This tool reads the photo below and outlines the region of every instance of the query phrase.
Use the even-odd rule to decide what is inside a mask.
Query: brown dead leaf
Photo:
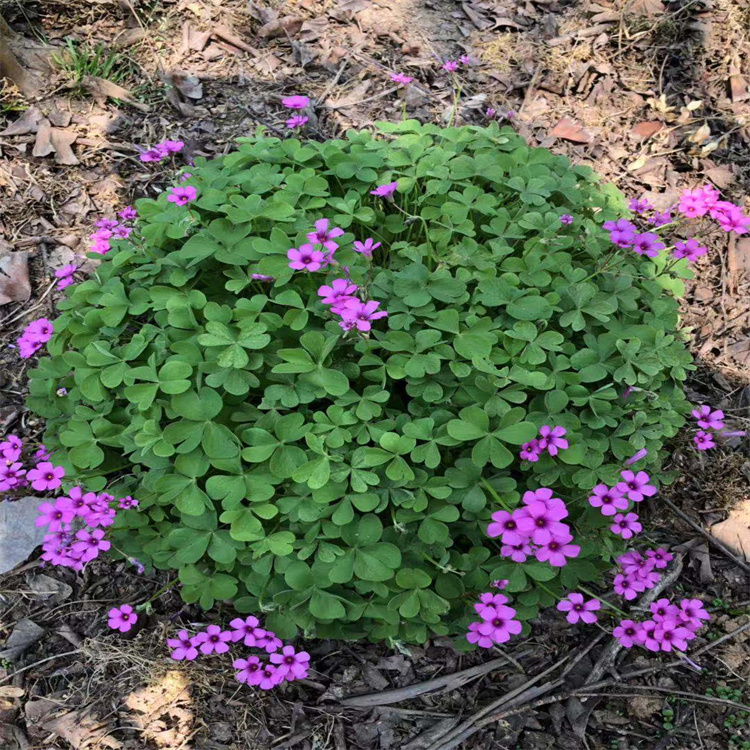
[[[728,166],[715,166],[704,169],[704,175],[715,185],[721,189],[725,189],[736,180],[735,175]]]
[[[335,99],[328,99],[325,105],[332,109],[340,109],[356,105],[362,100],[369,89],[371,84],[370,80],[364,80],[347,93],[340,97]]]
[[[35,143],[31,154],[36,157],[41,157],[46,156],[54,152],[54,147],[51,141],[51,123],[45,118],[39,123],[36,135]]]
[[[31,288],[28,273],[28,256],[27,252],[15,251],[17,252],[0,253],[0,306],[12,302],[25,302],[30,298]]]
[[[146,34],[143,28],[137,27],[126,30],[114,39],[113,43],[113,47],[117,49],[123,49],[133,45],[145,38]]]
[[[267,24],[277,19],[278,17],[278,13],[275,9],[266,7],[250,1],[247,5],[248,10],[251,15],[262,24]]]
[[[664,4],[661,0],[634,0],[628,7],[628,11],[636,15],[657,16],[661,17],[665,15],[666,11]]]
[[[657,121],[644,121],[636,125],[631,129],[630,133],[637,138],[645,140],[653,136],[664,128],[664,123]]]
[[[254,55],[257,56],[260,54],[258,50],[245,42],[225,26],[217,26],[212,30],[212,35],[222,40],[239,49]]]
[[[198,31],[190,27],[188,42],[189,49],[199,52],[202,52],[205,48],[212,34],[212,31]]]
[[[262,38],[266,38],[271,39],[288,35],[295,36],[301,29],[305,20],[299,16],[285,16],[285,17],[273,20],[265,24],[258,29],[257,34]]]
[[[731,509],[726,520],[713,526],[709,530],[714,537],[725,544],[739,555],[750,561],[750,498],[745,498]]]
[[[42,112],[36,107],[31,107],[16,121],[0,132],[0,136],[24,135],[37,132],[38,125],[44,118]]]
[[[45,723],[43,729],[62,738],[72,745],[75,750],[89,750],[94,747],[106,747],[115,750],[123,746],[115,737],[110,735],[108,725],[86,714],[82,711],[71,711]]]
[[[100,104],[104,104],[107,98],[117,99],[126,103],[143,112],[147,112],[151,109],[145,104],[136,100],[129,90],[115,83],[106,79],[94,76],[84,76],[82,80],[82,84]]]
[[[196,76],[182,71],[171,73],[170,80],[172,84],[185,98],[197,100],[202,99],[203,93],[201,80]]]
[[[750,237],[743,236],[737,237],[730,237],[727,255],[727,262],[729,275],[731,279],[730,285],[732,289],[736,289],[739,282],[750,278]]]
[[[748,80],[745,76],[738,74],[734,74],[729,76],[729,92],[733,102],[737,102],[747,100],[750,96],[750,92],[748,89]]]
[[[550,132],[550,136],[559,138],[573,142],[580,143],[590,143],[594,137],[579,123],[569,118],[563,118],[558,122]]]
[[[300,31],[300,39],[304,42],[311,42],[316,40],[322,36],[327,30],[329,23],[328,19],[321,15],[320,17],[307,20],[302,24]]]
[[[50,139],[55,151],[55,160],[57,164],[72,166],[79,164],[79,160],[75,156],[71,147],[78,137],[78,134],[72,131],[59,128],[51,128]]]
[[[711,130],[708,124],[704,122],[697,130],[688,137],[688,140],[691,142],[699,145],[704,143],[711,135]]]
[[[469,2],[464,2],[462,5],[462,10],[467,17],[477,29],[482,30],[489,28],[494,24],[474,6]]]
[[[373,0],[339,0],[335,9],[330,12],[331,16],[341,21],[350,20],[358,13],[370,7]]]
[[[23,688],[6,685],[7,686],[0,686],[0,710],[7,710],[15,707],[14,699],[20,698],[24,695],[25,691]]]

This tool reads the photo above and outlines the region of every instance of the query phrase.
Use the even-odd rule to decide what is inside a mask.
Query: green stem
[[[596,599],[608,607],[616,612],[624,618],[628,618],[629,615],[606,600],[600,597],[583,586],[579,584],[578,587],[581,591]]]
[[[178,583],[179,583],[179,578],[174,578],[159,590],[147,600],[138,605],[137,609],[144,607],[154,601]]]
[[[490,493],[495,501],[504,509],[510,512],[511,508],[505,503],[495,490],[483,476],[480,481]]]

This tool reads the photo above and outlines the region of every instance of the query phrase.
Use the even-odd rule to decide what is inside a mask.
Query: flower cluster
[[[613,487],[609,487],[605,484],[599,484],[594,487],[588,501],[591,506],[599,509],[604,516],[613,516],[611,531],[625,539],[629,539],[642,530],[638,514],[631,512],[625,514],[617,511],[627,511],[630,502],[638,503],[658,492],[657,488],[650,484],[650,476],[644,471],[635,472],[628,470],[623,470],[620,474],[622,480]],[[628,462],[633,463],[642,456],[636,455]]]
[[[143,162],[160,162],[164,159],[183,150],[185,145],[182,141],[165,140],[142,152],[138,158]]]
[[[303,110],[308,107],[310,103],[310,99],[306,96],[296,95],[282,99],[283,106],[292,110]],[[301,114],[296,114],[286,120],[286,126],[290,129],[298,129],[304,126],[309,121],[309,117]]]
[[[54,274],[58,281],[57,287],[61,290],[73,284],[75,279],[73,277],[78,268],[78,266],[74,264],[68,264],[56,270]]]
[[[15,435],[9,434],[0,444],[0,491],[4,492],[24,488],[32,482],[35,490],[46,482],[45,478],[49,473],[48,455],[45,446],[41,445],[32,458],[37,462],[35,468],[27,472],[22,457],[24,447],[22,440]],[[60,483],[58,478],[64,475],[64,470],[59,467],[52,467],[52,482],[57,482],[58,487]]]
[[[700,599],[681,599],[679,606],[672,603],[665,597],[649,605],[653,618],[640,622],[628,619],[622,620],[613,631],[614,636],[625,649],[638,645],[654,652],[662,651],[669,652],[675,650],[686,651],[688,642],[696,637],[696,632],[711,618]]]
[[[20,357],[26,359],[30,358],[50,340],[54,332],[53,326],[52,322],[45,318],[41,318],[29,324],[24,330],[21,336],[17,339],[17,343]]]
[[[38,508],[39,515],[35,521],[36,527],[48,527],[44,538],[42,559],[49,564],[71,568],[76,571],[81,571],[87,563],[97,558],[100,553],[110,549],[111,544],[105,537],[105,529],[113,524],[118,510],[137,507],[138,501],[128,496],[117,501],[115,508],[110,504],[116,499],[108,493],[85,492],[81,487],[75,486],[65,495],[58,496],[54,501],[42,503]],[[45,489],[57,489],[65,471],[58,467],[59,473],[53,481],[49,481],[53,474],[53,469],[45,470],[46,484]]]
[[[463,55],[457,60],[445,60],[442,66],[442,69],[452,73],[456,72],[460,66],[471,66],[471,58],[467,55]]]
[[[133,231],[133,227],[127,224],[135,219],[137,214],[134,208],[129,206],[119,212],[120,222],[114,219],[104,218],[99,219],[94,225],[98,228],[90,237],[91,243],[89,251],[101,255],[107,254],[111,249],[111,241],[119,239],[127,239]]]
[[[208,625],[205,630],[192,636],[184,629],[179,631],[176,638],[167,639],[167,644],[171,650],[171,658],[177,661],[192,661],[201,654],[206,655],[228,653],[232,644],[241,642],[245,647],[258,649],[269,656],[270,662],[262,662],[258,656],[251,656],[234,660],[232,664],[236,670],[236,679],[242,683],[268,690],[284,682],[307,677],[309,666],[309,654],[303,651],[297,652],[292,645],[285,644],[271,631],[260,627],[259,620],[253,616],[242,618],[236,618],[230,622],[230,630],[223,630],[219,625]]]
[[[413,78],[404,74],[399,72],[390,75],[390,80],[398,86],[403,87],[408,86],[413,80]]]
[[[696,433],[693,439],[697,450],[704,451],[716,447],[714,438],[716,434],[720,434],[726,437],[737,436],[744,436],[746,431],[725,431],[725,416],[722,410],[713,410],[709,405],[702,405],[691,412],[699,428]]]
[[[489,648],[508,641],[512,635],[518,635],[522,629],[521,623],[515,619],[516,610],[508,606],[509,599],[504,594],[488,592],[480,595],[478,602],[474,604],[474,608],[480,619],[469,624],[468,628],[467,639],[470,643],[475,644],[482,648]]]
[[[741,207],[728,201],[721,200],[719,191],[709,186],[704,186],[697,189],[686,191],[681,195],[677,210],[688,218],[697,218],[708,215],[719,224],[724,231],[739,234],[747,233],[750,228],[750,218],[743,215]]]
[[[180,206],[186,205],[197,198],[197,189],[193,186],[185,186],[183,187],[171,187],[169,190],[168,201]]]
[[[613,586],[615,593],[629,601],[634,599],[641,593],[654,587],[659,581],[661,577],[657,571],[666,568],[669,562],[673,559],[673,555],[663,548],[659,548],[655,550],[647,550],[644,557],[639,551],[630,551],[620,556],[617,560],[621,571],[615,575]]]
[[[560,450],[568,449],[569,445],[565,437],[567,430],[561,426],[553,427],[544,424],[540,429],[538,437],[523,445],[520,454],[520,458],[533,462],[537,462],[542,454],[546,451],[552,456],[556,456]]]
[[[543,487],[535,491],[527,491],[522,498],[523,505],[511,511],[504,510],[493,513],[492,520],[487,529],[488,536],[495,538],[500,537],[502,542],[501,555],[509,558],[515,562],[524,562],[532,552],[538,561],[547,562],[554,567],[563,567],[569,558],[576,558],[580,552],[580,546],[574,545],[570,527],[561,520],[568,516],[568,511],[563,501],[559,498],[554,497],[551,489]]]

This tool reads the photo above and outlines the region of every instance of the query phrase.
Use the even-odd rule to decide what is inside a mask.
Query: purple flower
[[[198,633],[192,640],[193,645],[200,645],[200,652],[206,655],[213,653],[219,654],[227,652],[229,648],[228,642],[232,640],[233,633],[229,631],[222,631],[218,625],[208,625],[205,632]]]
[[[647,649],[653,652],[656,652],[660,650],[659,643],[654,637],[654,632],[658,624],[653,620],[647,620],[640,624],[640,628],[636,634],[636,639],[638,643]]]
[[[618,595],[623,597],[627,600],[632,600],[636,598],[638,594],[645,590],[645,584],[634,576],[619,574],[614,577],[613,588]]]
[[[116,220],[103,217],[95,222],[95,226],[99,228],[99,229],[108,230],[114,229],[118,224]]]
[[[258,683],[258,686],[263,690],[270,690],[282,682],[283,682],[283,677],[279,674],[274,664],[266,664],[261,671],[261,678]]]
[[[113,237],[120,239],[127,239],[133,231],[132,227],[122,225],[118,225],[113,231]]]
[[[285,123],[287,128],[292,129],[298,129],[306,125],[309,120],[308,116],[299,115],[295,115],[287,119]]]
[[[197,197],[197,191],[195,187],[191,186],[187,186],[183,187],[171,187],[169,190],[168,202],[172,202],[179,206],[183,206],[196,199]]]
[[[592,495],[587,499],[592,507],[600,508],[603,515],[608,516],[616,515],[617,510],[626,510],[628,506],[628,501],[617,487],[613,488],[609,488],[604,484],[598,484],[592,490]]]
[[[273,653],[283,646],[282,641],[271,631],[259,629],[255,632],[256,642],[256,647],[264,649],[269,654]]]
[[[659,644],[662,651],[669,652],[675,648],[682,651],[687,650],[687,642],[690,638],[690,631],[685,628],[682,624],[675,620],[670,619],[666,619],[657,623],[653,633],[653,637]]]
[[[390,80],[395,83],[399,86],[403,87],[408,85],[412,82],[413,78],[401,73],[390,74]]]
[[[536,559],[541,562],[547,562],[554,567],[564,567],[567,563],[567,559],[577,557],[580,553],[580,546],[572,544],[573,538],[570,534],[565,535],[552,538],[548,543],[540,545],[534,552]]]
[[[571,215],[566,213],[560,216],[560,223],[564,225],[569,225],[573,223],[574,219],[575,218]]]
[[[661,241],[659,237],[656,233],[650,232],[637,234],[632,241],[632,247],[633,251],[640,255],[645,255],[648,257],[658,257],[660,250],[664,250],[665,246]]]
[[[519,456],[522,460],[526,460],[532,463],[537,462],[540,456],[543,451],[539,444],[539,439],[534,439],[529,442],[522,445],[521,451],[519,452]]]
[[[503,605],[485,608],[480,616],[481,620],[477,629],[477,633],[490,639],[497,644],[501,644],[508,641],[512,635],[516,635],[520,633],[522,629],[521,623],[514,619],[517,610]]]
[[[78,267],[74,264],[68,264],[56,270],[54,274],[57,279],[59,279],[57,287],[61,290],[74,283],[73,277]]]
[[[452,73],[456,71],[459,66],[459,62],[454,60],[448,60],[442,65],[442,69]]]
[[[625,648],[631,648],[636,642],[641,625],[631,620],[626,619],[621,621],[619,625],[613,630],[613,635],[620,643]]]
[[[329,229],[329,219],[321,219],[315,222],[315,231],[308,233],[307,237],[310,243],[322,245],[328,251],[333,252],[340,246],[332,240],[344,234],[344,230],[340,228],[336,227]]]
[[[132,606],[125,604],[119,607],[115,607],[109,610],[108,615],[108,627],[123,633],[127,632],[134,626],[138,619],[138,615],[133,610]]]
[[[650,604],[650,610],[653,616],[654,621],[658,623],[666,619],[677,620],[680,611],[678,607],[670,602],[670,600],[666,598],[662,598]]]
[[[185,144],[181,141],[165,140],[155,146],[157,151],[165,157],[173,154],[178,153],[184,149]]]
[[[301,110],[309,106],[310,100],[307,96],[295,95],[294,96],[288,97],[282,99],[282,105],[288,109]]]
[[[663,548],[659,548],[655,550],[646,550],[646,556],[654,562],[654,567],[658,569],[664,569],[668,567],[668,563],[672,561],[674,557],[673,555]]]
[[[697,450],[704,451],[717,447],[712,434],[704,431],[698,431],[693,439]]]
[[[705,430],[719,430],[725,427],[724,418],[724,414],[722,410],[712,410],[710,406],[706,405],[702,405],[697,409],[692,410],[691,414],[697,421],[698,426]]]
[[[543,502],[536,501],[526,507],[526,514],[518,519],[518,529],[520,533],[529,538],[534,544],[547,545],[555,538],[563,538],[569,534],[569,527],[560,521],[568,515],[566,508],[550,508]]]
[[[164,156],[158,149],[154,148],[149,149],[144,151],[139,155],[139,159],[143,162],[158,162],[162,160]]]
[[[38,491],[44,491],[53,490],[59,488],[62,484],[61,480],[65,475],[65,468],[58,466],[54,466],[49,462],[41,462],[33,469],[28,472],[27,479],[31,482],[31,486]]]
[[[357,330],[365,332],[371,330],[371,321],[379,319],[388,315],[387,311],[376,309],[380,306],[380,302],[374,301],[363,302],[357,299],[351,299],[346,302],[341,310],[340,314],[344,322],[353,322]]]
[[[75,535],[76,541],[72,546],[75,551],[79,553],[79,557],[82,562],[88,562],[96,558],[101,551],[107,551],[111,545],[109,541],[104,539],[105,532],[101,529],[95,529],[90,532],[85,529],[81,529]]]
[[[340,305],[349,300],[359,288],[357,285],[352,283],[346,279],[339,278],[332,281],[331,285],[323,285],[319,288],[317,293],[322,299],[323,304],[330,305]]]
[[[302,244],[299,249],[291,248],[287,251],[287,256],[290,261],[289,267],[295,270],[306,270],[312,272],[317,271],[325,264],[325,255],[323,252],[316,250],[312,244]]]
[[[518,544],[504,544],[501,548],[501,556],[508,557],[513,561],[518,563],[525,562],[527,558],[532,552],[531,546],[526,541]]]
[[[630,199],[628,205],[629,209],[635,213],[640,214],[644,213],[653,209],[653,205],[645,198],[638,199]]]
[[[491,108],[487,108],[485,112],[485,116],[489,119],[494,119],[497,113],[495,108]]]
[[[467,65],[465,66],[471,65],[472,61],[469,55],[464,55],[460,56],[459,61],[462,65]]]
[[[380,197],[387,198],[391,198],[396,191],[398,185],[397,181],[383,185],[378,186],[373,190],[370,191],[370,194]]]
[[[586,602],[582,594],[574,592],[558,603],[557,607],[558,611],[567,612],[566,618],[569,623],[574,624],[580,621],[589,624],[596,622],[598,618],[593,612],[601,608],[601,604],[597,599],[592,599]]]
[[[259,629],[259,622],[257,618],[253,616],[249,616],[244,619],[240,618],[236,618],[230,621],[230,626],[232,629],[232,640],[235,642],[243,641],[244,645],[248,647],[256,647],[256,636]]]
[[[25,484],[24,476],[26,472],[21,462],[10,462],[6,461],[5,463],[0,463],[0,492],[2,492],[22,486]]]
[[[623,481],[616,485],[616,489],[634,502],[641,502],[645,497],[649,497],[657,494],[657,488],[649,484],[650,478],[646,472],[640,471],[637,474],[629,470],[625,470],[620,473]]]
[[[496,579],[491,582],[491,586],[498,589],[502,590],[506,588],[509,582],[509,579]]]
[[[608,221],[603,224],[603,228],[610,232],[610,241],[619,247],[626,248],[631,246],[638,230],[633,223],[625,219],[620,219],[616,221]]]
[[[562,437],[566,434],[566,429],[559,426],[553,428],[547,425],[540,427],[539,433],[540,437],[538,440],[538,444],[541,449],[546,449],[552,457],[557,455],[559,449],[568,449],[568,441]]]
[[[3,442],[0,442],[0,455],[8,461],[12,462],[17,461],[20,457],[22,452],[23,446],[21,439],[10,433]]]
[[[622,536],[623,539],[629,539],[642,530],[642,526],[638,521],[639,516],[635,513],[629,513],[625,514],[616,514],[613,520],[614,522],[610,528],[613,533]]]
[[[287,645],[282,648],[280,653],[273,653],[270,657],[271,662],[276,665],[276,674],[288,681],[307,677],[310,657],[306,651],[296,652],[293,646]]]
[[[167,644],[172,650],[170,657],[177,662],[182,660],[191,661],[197,658],[198,654],[198,650],[192,642],[192,638],[185,629],[178,631],[177,638],[167,639]]]
[[[272,282],[276,280],[273,276],[256,273],[252,273],[250,277],[254,280],[264,282]]]
[[[353,249],[357,252],[361,253],[367,257],[371,258],[374,250],[381,246],[380,242],[375,243],[372,238],[367,238],[364,242],[356,241],[353,242]]]
[[[568,515],[565,504],[560,498],[554,497],[554,492],[550,488],[542,487],[534,491],[526,491],[522,498],[522,503],[527,506],[537,503],[542,503],[550,510],[561,511],[564,513],[563,517]],[[521,515],[527,515],[524,509],[520,508],[515,511]]]
[[[506,119],[510,120],[514,119],[517,115],[516,111],[511,109],[506,111],[505,115],[504,115]]]
[[[263,665],[257,656],[251,656],[246,659],[238,659],[233,661],[233,667],[237,670],[236,678],[239,682],[253,686],[258,686],[263,679]]]
[[[493,522],[488,525],[487,530],[488,536],[492,538],[501,537],[503,544],[508,545],[524,544],[527,540],[527,535],[518,531],[518,523],[520,516],[518,508],[512,512],[502,510],[494,512],[492,515]]]
[[[131,206],[127,206],[119,212],[118,216],[125,221],[134,220],[137,216],[137,212],[135,208]]]
[[[640,460],[648,455],[648,449],[642,449],[637,451],[634,455],[625,461],[625,465],[628,466],[632,465],[636,463]]]
[[[673,222],[670,209],[661,213],[657,212],[648,220],[650,224],[657,228],[664,226]]]
[[[133,498],[129,495],[118,500],[118,507],[123,510],[136,508],[139,504],[138,500]]]
[[[685,599],[681,600],[678,612],[676,618],[682,625],[696,630],[703,626],[704,622],[710,620],[710,614],[705,610],[703,602],[695,597],[694,599]]]
[[[683,242],[681,241],[675,242],[673,253],[673,256],[678,259],[685,258],[690,262],[694,262],[700,257],[708,253],[707,248],[699,244],[698,240],[691,238]]]

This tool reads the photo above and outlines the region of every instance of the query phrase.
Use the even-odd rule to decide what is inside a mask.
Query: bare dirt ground
[[[468,55],[473,63],[463,71],[459,122],[482,123],[486,107],[518,113],[510,122],[528,140],[587,164],[628,193],[668,207],[680,190],[709,180],[733,200],[750,208],[750,7],[742,0],[605,2],[544,0],[347,0],[251,3],[234,0],[68,0],[32,2],[0,0],[0,11],[14,32],[11,45],[39,84],[27,97],[6,83],[0,95],[0,431],[33,436],[43,428],[24,412],[25,366],[8,346],[29,320],[55,311],[54,269],[85,258],[85,239],[95,218],[160,188],[158,173],[139,162],[137,149],[167,137],[186,141],[188,156],[221,154],[260,125],[277,134],[285,130],[281,96],[304,92],[317,102],[309,136],[324,139],[405,115],[427,121],[447,122],[455,92],[437,60]],[[141,602],[158,592],[166,579],[141,577],[124,565],[96,562],[80,577],[28,563],[0,578],[0,639],[7,641],[0,663],[0,748],[240,749],[394,750],[595,748],[599,750],[741,750],[750,746],[747,714],[736,707],[750,702],[750,611],[747,557],[717,549],[704,530],[750,504],[748,442],[735,437],[707,456],[696,456],[686,435],[674,445],[669,503],[652,504],[645,539],[678,549],[685,563],[672,591],[709,603],[715,619],[690,652],[702,671],[673,659],[634,651],[618,655],[615,675],[606,672],[584,705],[574,695],[601,658],[605,642],[548,613],[527,639],[514,641],[502,654],[460,654],[441,640],[402,652],[381,646],[329,642],[307,643],[316,670],[310,678],[267,695],[236,684],[228,664],[219,660],[179,666],[168,660],[163,641],[171,624],[203,621],[203,615],[171,592],[158,599],[135,633],[115,638],[106,628],[104,613],[113,602]],[[750,424],[750,239],[740,237],[718,246],[700,261],[682,308],[699,368],[690,384],[690,399],[723,409],[737,430]],[[70,39],[74,49],[113,51],[112,68],[85,70],[65,48]],[[417,79],[406,91],[396,91],[388,76],[399,70]],[[342,704],[347,695],[378,694],[365,706]],[[209,616],[223,623],[230,614],[219,608]],[[118,91],[87,72],[125,88]]]

